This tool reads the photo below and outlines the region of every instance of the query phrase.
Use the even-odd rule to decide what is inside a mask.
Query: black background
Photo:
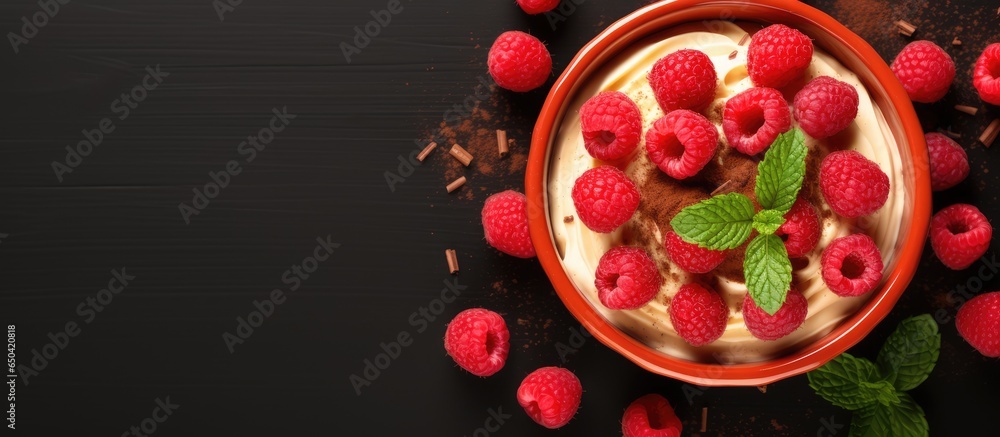
[[[850,414],[815,396],[802,375],[770,386],[765,394],[754,388],[697,388],[645,372],[591,338],[562,362],[556,344],[569,344],[578,325],[558,300],[537,262],[500,255],[483,242],[478,210],[487,195],[508,188],[523,190],[523,170],[485,175],[468,169],[469,184],[453,195],[445,194],[447,156],[440,150],[391,191],[383,177],[437,128],[445,112],[475,92],[491,41],[503,30],[527,30],[548,43],[557,75],[585,42],[644,2],[565,1],[566,20],[552,26],[544,16],[528,17],[511,0],[463,1],[402,0],[403,11],[348,64],[340,48],[387,1],[245,0],[220,20],[210,0],[142,1],[80,0],[68,3],[18,52],[0,46],[0,97],[4,111],[0,140],[0,323],[16,325],[18,364],[23,364],[69,321],[79,323],[82,331],[37,376],[17,385],[17,432],[26,435],[119,435],[149,416],[158,397],[180,405],[155,435],[472,435],[496,408],[511,416],[495,435],[617,435],[623,408],[640,395],[656,391],[670,399],[689,432],[698,432],[702,407],[709,407],[708,435],[830,435],[825,429],[846,435]],[[976,203],[991,220],[1000,217],[996,196],[1000,158],[973,140],[999,110],[979,104],[970,82],[972,62],[986,44],[1000,40],[995,2],[847,1],[809,1],[865,36],[888,61],[908,42],[890,24],[901,17],[919,26],[917,37],[937,41],[954,56],[959,70],[952,93],[938,105],[918,107],[927,129],[950,129],[961,134],[973,167],[968,181],[935,197],[935,209],[957,202]],[[933,435],[979,435],[993,432],[1000,388],[1000,364],[973,351],[946,321],[940,360],[931,378],[911,394],[926,411]],[[504,313],[513,338],[507,367],[490,379],[477,378],[455,367],[440,341],[450,316],[477,305]],[[963,283],[995,290],[1000,279],[979,278],[976,267],[960,272],[946,271],[927,249],[914,282],[887,320],[851,352],[871,359],[901,318],[939,310],[949,320],[959,302],[947,297]],[[544,365],[565,365],[581,378],[585,391],[579,415],[561,431],[544,430],[525,416],[514,399],[517,385],[529,371]],[[282,273],[312,253],[317,236],[342,244],[232,355],[221,337],[273,289],[284,288]],[[298,116],[188,225],[177,209],[232,158],[244,163],[236,148],[243,139],[267,125],[276,106]],[[523,155],[545,90],[519,95],[495,89],[487,104],[503,117],[478,127],[509,129]],[[457,248],[462,269],[457,281],[468,288],[420,333],[410,315],[431,304],[448,278],[443,250]],[[60,183],[50,167],[104,117],[112,117],[117,128]],[[404,330],[414,341],[358,396],[348,380]],[[170,75],[123,121],[109,106],[143,79],[145,67],[158,65]],[[137,278],[88,324],[75,307],[106,285],[114,268]],[[22,18],[41,10],[34,2],[5,0],[0,7],[0,31],[19,32]],[[983,107],[975,118],[951,110],[957,102]],[[960,48],[949,44],[956,34],[965,42]]]

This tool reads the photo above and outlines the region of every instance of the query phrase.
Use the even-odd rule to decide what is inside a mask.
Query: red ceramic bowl
[[[541,263],[561,299],[573,315],[601,342],[649,371],[702,386],[754,386],[766,384],[815,369],[843,352],[861,340],[888,314],[911,280],[919,261],[925,239],[931,208],[931,195],[926,148],[921,127],[907,94],[877,52],[861,38],[829,16],[811,7],[796,1],[760,0],[753,2],[686,0],[673,0],[646,6],[613,24],[582,49],[555,83],[546,100],[534,130],[527,169],[526,182],[531,236]],[[567,275],[556,250],[548,211],[547,178],[552,141],[576,89],[607,61],[637,41],[680,24],[720,19],[785,24],[809,35],[817,45],[858,75],[884,116],[897,144],[885,145],[899,149],[907,209],[904,222],[897,237],[895,263],[886,267],[884,282],[861,308],[827,335],[776,359],[754,363],[729,365],[695,362],[671,356],[649,347],[610,324],[577,289]]]

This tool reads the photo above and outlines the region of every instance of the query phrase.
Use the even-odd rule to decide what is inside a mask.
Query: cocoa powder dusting
[[[463,176],[467,177],[470,185],[455,193],[460,198],[470,200],[481,196],[490,182],[496,182],[484,179],[476,180],[478,176],[500,176],[522,174],[526,167],[531,132],[520,126],[530,126],[531,122],[525,122],[524,118],[514,111],[511,103],[500,93],[494,92],[490,98],[476,103],[474,107],[459,120],[447,119],[441,121],[435,130],[424,133],[427,138],[434,138],[443,146],[435,150],[427,160],[435,170],[442,172],[441,179],[447,183]],[[473,156],[471,164],[467,167],[446,153],[457,142]],[[505,157],[500,157],[496,129],[507,130],[509,152]],[[524,187],[511,187],[522,192]]]

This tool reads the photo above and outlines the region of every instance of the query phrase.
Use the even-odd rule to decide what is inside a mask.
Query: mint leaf
[[[801,188],[804,179],[808,149],[805,144],[805,137],[802,131],[798,129],[793,129],[778,136],[774,143],[768,149],[763,160],[758,164],[758,172],[755,189],[757,200],[763,209],[772,209],[781,211],[782,215],[792,207]]]
[[[902,391],[910,390],[921,384],[929,375],[933,369],[939,357],[941,337],[936,321],[928,314],[918,316],[905,319],[890,336],[882,347],[876,362],[896,389]]]
[[[753,239],[747,247],[744,263],[744,274],[746,281],[746,285],[754,302],[767,313],[772,315],[778,311],[784,302],[792,280],[792,266],[783,242],[779,236],[762,234]]]
[[[906,393],[898,393],[900,403],[890,405],[876,404],[855,412],[852,419],[849,435],[851,437],[880,437],[884,436],[917,437],[924,437],[929,435],[929,427],[921,407]]]
[[[755,215],[753,219],[753,228],[761,234],[768,235],[774,234],[785,221],[784,214],[776,210],[762,210]]]
[[[822,397],[834,405],[850,410],[859,410],[876,405],[892,405],[893,401],[899,402],[891,385],[883,381],[878,369],[871,361],[844,353],[821,367],[807,374],[810,386]]]
[[[699,244],[699,246],[715,250],[730,249],[738,247],[749,237],[752,229],[752,220],[754,216],[754,206],[749,198],[739,193],[730,193],[723,195],[716,196],[685,208],[674,217],[670,223],[674,231],[686,241]]]

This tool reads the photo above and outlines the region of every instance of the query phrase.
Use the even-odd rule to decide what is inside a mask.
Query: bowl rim
[[[924,247],[931,210],[931,194],[926,147],[921,126],[908,95],[880,55],[865,41],[830,16],[804,3],[775,0],[756,0],[751,4],[730,0],[665,0],[641,8],[612,24],[582,48],[567,66],[549,92],[534,128],[525,177],[525,189],[528,202],[529,230],[540,262],[562,302],[578,321],[599,341],[648,371],[701,386],[759,386],[804,373],[819,367],[859,342],[888,315],[914,275]],[[576,288],[564,270],[555,248],[545,202],[547,155],[552,134],[575,85],[591,64],[626,37],[637,40],[659,31],[692,21],[680,20],[662,28],[634,37],[631,33],[662,16],[697,8],[699,13],[710,8],[743,8],[747,7],[790,14],[827,33],[861,61],[884,89],[901,122],[903,137],[896,141],[907,141],[914,169],[914,202],[910,228],[902,242],[896,267],[888,272],[881,288],[865,305],[826,336],[795,352],[772,360],[742,364],[713,364],[693,362],[660,353],[611,325]],[[737,14],[731,18],[775,22],[758,16],[748,17]]]

